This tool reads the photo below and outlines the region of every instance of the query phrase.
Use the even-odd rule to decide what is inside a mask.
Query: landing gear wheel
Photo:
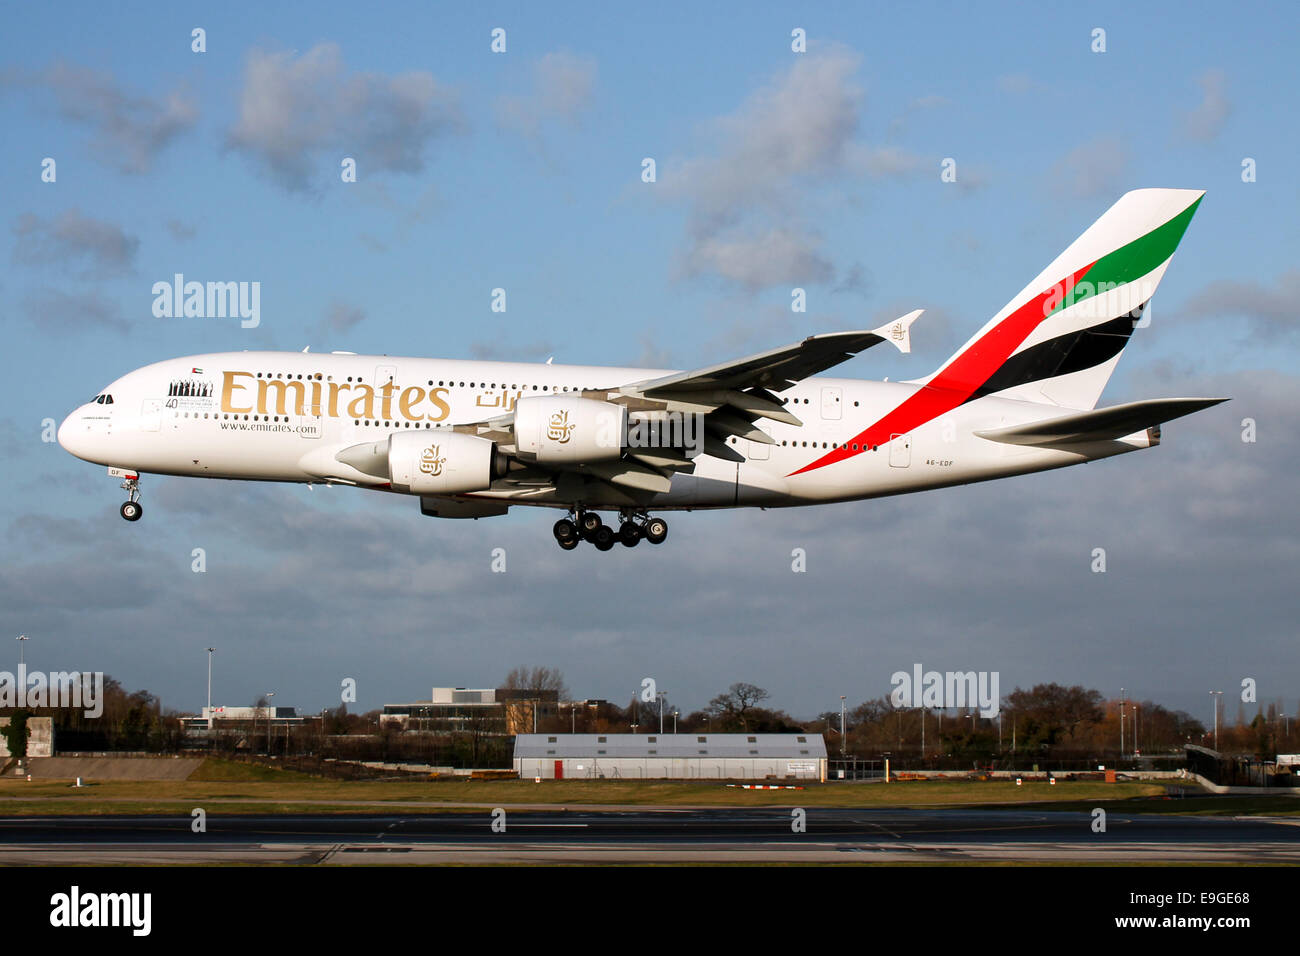
[[[644,524],[644,535],[649,542],[656,545],[661,543],[666,539],[668,532],[667,522],[661,518],[651,518]]]
[[[557,539],[559,546],[564,550],[569,551],[575,549],[581,541],[576,536],[568,539]]]
[[[603,523],[599,513],[592,511],[584,511],[579,515],[578,522],[584,536],[592,539],[596,533],[603,525]]]
[[[553,533],[557,541],[563,545],[566,541],[571,541],[576,545],[579,539],[579,535],[578,526],[572,521],[567,518],[558,520],[553,527]]]
[[[133,501],[127,501],[120,506],[120,513],[123,518],[128,521],[138,521],[142,515],[142,507],[139,502]]]
[[[631,521],[625,521],[619,526],[618,537],[619,541],[626,547],[633,547],[638,544],[642,536],[642,532],[639,526]]]
[[[591,535],[591,539],[596,548],[601,551],[607,551],[611,549],[615,543],[616,539],[615,532],[608,526],[601,523]]]

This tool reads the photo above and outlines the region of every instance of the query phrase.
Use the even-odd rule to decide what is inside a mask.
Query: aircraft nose
[[[84,421],[81,408],[68,416],[61,424],[56,435],[58,443],[67,451],[73,455],[84,460],[90,460],[91,454],[92,435],[88,423]]]

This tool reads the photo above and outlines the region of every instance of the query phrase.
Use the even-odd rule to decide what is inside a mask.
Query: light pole
[[[672,714],[674,723],[673,724],[673,734],[676,735],[677,733],[677,720],[679,712],[678,709],[675,708]]]
[[[212,655],[215,649],[214,647],[207,647],[208,661],[207,696],[207,729],[212,730],[211,690],[212,680]]]
[[[20,635],[15,639],[19,642],[20,650],[20,670],[24,669],[25,661],[25,642],[30,639],[25,635]]]
[[[659,732],[661,735],[664,731],[664,701],[666,696],[666,692],[660,691],[657,694],[659,705]]]
[[[845,728],[846,722],[846,696],[841,694],[841,725],[840,729],[841,737],[841,755],[843,758],[846,754]]]
[[[1134,702],[1134,719],[1133,746],[1134,758],[1140,757],[1139,733],[1140,729],[1140,704]]]
[[[1120,728],[1120,742],[1119,753],[1121,760],[1124,754],[1124,688],[1121,688],[1121,694],[1119,704]]]
[[[1219,748],[1219,708],[1222,691],[1210,691],[1214,706],[1214,731],[1215,751],[1217,752]]]

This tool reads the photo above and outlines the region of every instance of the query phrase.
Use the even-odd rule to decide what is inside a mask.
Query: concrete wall
[[[51,757],[54,752],[54,730],[52,717],[30,717],[27,723],[28,736],[27,757]],[[11,756],[5,739],[0,736],[0,760],[6,760]],[[0,727],[7,727],[11,720],[8,716],[0,719]]]

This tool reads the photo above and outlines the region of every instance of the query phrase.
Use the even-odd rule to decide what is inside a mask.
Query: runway
[[[193,832],[191,815],[0,818],[0,865],[212,863],[386,864],[497,863],[827,863],[1040,862],[1300,863],[1300,819],[1108,813],[1105,832],[1094,832],[1092,814],[1027,808],[1011,810],[809,808],[802,822],[788,809],[731,809],[523,811],[446,812],[419,815],[377,814],[208,815],[205,832]]]

